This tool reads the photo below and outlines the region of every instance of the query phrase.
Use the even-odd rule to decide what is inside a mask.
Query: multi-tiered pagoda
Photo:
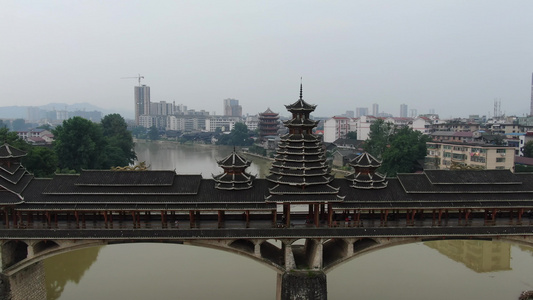
[[[290,215],[291,205],[309,204],[309,217],[313,219],[313,223],[318,224],[321,216],[325,221],[326,205],[328,205],[327,213],[332,213],[331,204],[335,202],[342,202],[344,197],[338,196],[339,188],[331,185],[334,178],[331,174],[331,168],[326,162],[325,151],[321,140],[312,133],[318,122],[310,119],[310,115],[315,109],[316,105],[310,105],[303,100],[302,93],[302,86],[300,86],[300,98],[295,103],[286,106],[287,110],[292,113],[292,118],[283,124],[290,130],[288,134],[282,136],[276,152],[275,161],[270,170],[270,175],[266,178],[276,185],[269,189],[269,194],[266,198],[266,202],[274,202],[278,204],[283,204],[283,212],[286,223],[290,225]]]
[[[364,152],[355,158],[350,162],[350,166],[354,167],[354,172],[344,177],[351,182],[351,187],[355,188],[364,189],[381,189],[387,186],[386,176],[375,171],[381,166],[381,162],[368,153]]]
[[[0,146],[0,197],[4,204],[18,204],[23,202],[23,198],[22,193],[33,178],[33,176],[25,169],[21,163],[22,157],[26,156],[26,153],[7,144]]]
[[[212,177],[215,181],[215,188],[222,190],[243,190],[248,189],[252,187],[252,182],[255,177],[246,172],[246,168],[250,166],[251,162],[238,155],[234,149],[232,153],[222,160],[218,161],[218,165],[223,168],[224,172],[221,174]]]
[[[264,141],[266,136],[277,136],[279,127],[279,114],[272,111],[268,108],[265,112],[259,114],[259,136],[261,141]]]

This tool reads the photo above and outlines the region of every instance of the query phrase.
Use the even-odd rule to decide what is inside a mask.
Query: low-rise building
[[[425,161],[425,169],[449,169],[453,166],[458,168],[465,167],[484,169],[508,169],[514,172],[514,149],[511,147],[495,145],[458,142],[427,142],[427,155]]]

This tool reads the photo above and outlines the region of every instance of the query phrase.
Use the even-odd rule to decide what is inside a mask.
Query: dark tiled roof
[[[0,158],[19,158],[25,156],[26,156],[26,152],[23,151],[13,147],[7,143],[1,146],[0,147]]]
[[[500,193],[513,193],[520,192],[533,193],[533,174],[525,174],[514,179],[521,183],[507,184],[468,183],[456,184],[432,184],[424,174],[399,174],[398,179],[407,193],[483,193],[487,192]],[[482,174],[479,175],[483,177]]]
[[[0,187],[6,189],[6,190],[16,194],[21,195],[21,194],[33,178],[33,176],[28,174],[26,174],[23,176],[15,183],[12,182],[0,177]]]
[[[23,201],[20,196],[16,194],[8,191],[2,190],[0,190],[0,205],[13,205],[22,203]]]
[[[172,185],[148,185],[144,184],[136,186],[130,185],[119,186],[109,185],[78,185],[78,175],[56,175],[43,192],[43,194],[62,194],[66,195],[71,194],[76,194],[99,195],[106,194],[110,195],[159,194],[177,195],[192,194],[196,194],[201,180],[201,175],[178,175],[174,174]],[[134,173],[130,171],[124,171],[127,173]],[[130,176],[136,177],[137,173]]]
[[[0,170],[0,178],[1,178],[10,182],[14,184],[15,184],[28,172],[23,168],[17,168],[16,172],[14,173],[9,173],[1,169]]]
[[[381,166],[381,161],[373,157],[373,156],[366,152],[364,152],[358,156],[353,160],[350,163],[351,166],[356,167],[367,167],[365,168],[373,167],[377,168]]]
[[[285,105],[288,111],[292,112],[295,111],[307,111],[311,112],[315,110],[316,106],[317,105],[311,105],[306,102],[301,98],[295,102],[294,103],[289,105]]]
[[[13,174],[20,168],[22,168],[22,165],[18,163],[12,163],[8,166],[9,165],[0,165],[0,170],[2,170],[8,173]]]
[[[432,184],[510,184],[521,183],[512,172],[508,170],[486,170],[483,172],[468,170],[427,170],[424,172]]]
[[[249,166],[250,166],[251,162],[239,155],[234,151],[232,153],[223,159],[219,160],[218,162],[219,166],[223,167],[224,168],[245,168]]]
[[[101,170],[83,170],[77,179],[75,184],[79,186],[118,186],[116,187],[125,186],[169,186],[173,184],[176,173],[173,171],[152,171],[148,170],[142,171],[123,171]]]

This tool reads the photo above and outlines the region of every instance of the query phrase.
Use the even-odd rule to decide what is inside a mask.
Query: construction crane
[[[138,79],[139,86],[141,86],[141,79],[144,79],[144,76],[141,76],[139,73],[138,76],[134,77],[123,77],[120,79],[130,79],[134,78]]]

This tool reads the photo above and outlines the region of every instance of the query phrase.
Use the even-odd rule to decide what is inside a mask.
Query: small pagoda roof
[[[276,115],[276,116],[279,114],[274,112],[269,108],[267,108],[267,110],[259,115]]]
[[[290,105],[285,105],[288,111],[314,111],[316,107],[316,105],[313,105],[309,104],[306,102],[301,98],[298,100]]]
[[[380,161],[368,153],[364,152],[355,158],[350,162],[350,165],[354,167],[373,167],[377,168],[381,166],[381,161]]]
[[[251,162],[239,155],[234,150],[231,154],[217,162],[221,168],[245,168],[249,166],[250,166]]]
[[[0,146],[0,159],[13,158],[18,158],[26,156],[26,152],[23,151],[13,147],[10,145],[6,143],[4,145]]]

